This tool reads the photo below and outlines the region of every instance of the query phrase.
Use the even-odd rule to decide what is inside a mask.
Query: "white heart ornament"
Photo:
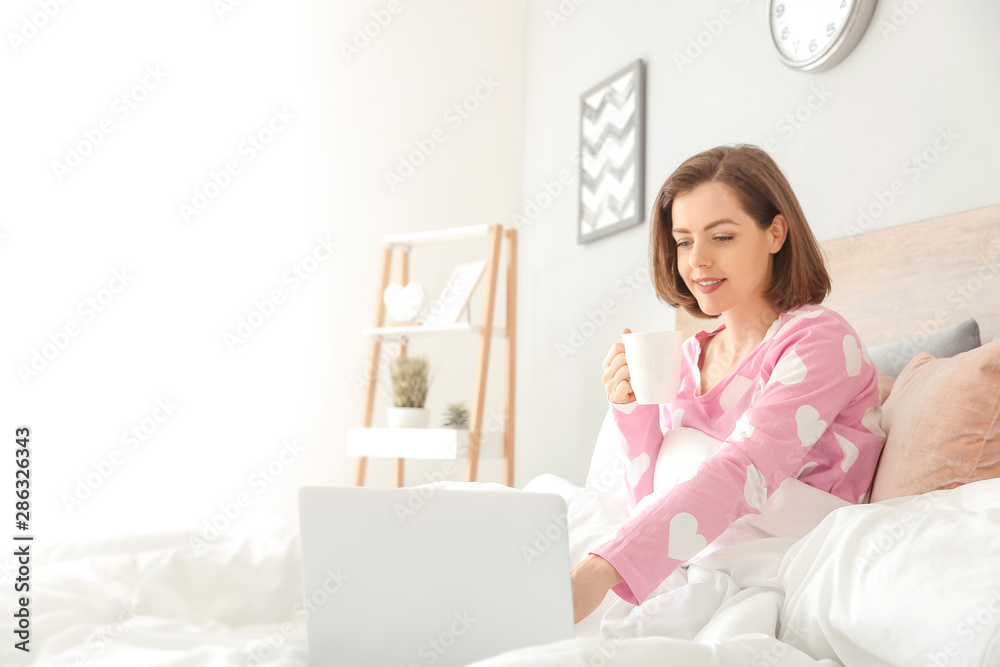
[[[421,283],[410,283],[404,287],[394,284],[387,286],[383,294],[383,301],[392,318],[397,321],[413,321],[424,306],[425,294]]]

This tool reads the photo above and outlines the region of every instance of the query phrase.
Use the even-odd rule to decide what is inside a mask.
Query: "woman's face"
[[[785,238],[787,223],[779,213],[768,230],[760,230],[752,218],[744,212],[729,187],[717,182],[710,182],[674,199],[672,207],[673,234],[676,250],[678,271],[704,313],[715,316],[736,308],[746,311],[746,316],[769,306],[764,294],[771,282],[772,254],[780,249]]]

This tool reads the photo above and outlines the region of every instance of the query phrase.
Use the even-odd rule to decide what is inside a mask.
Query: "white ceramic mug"
[[[676,398],[679,383],[683,340],[683,331],[668,330],[664,331],[636,332],[622,334],[632,390],[639,404],[660,404],[673,402]]]

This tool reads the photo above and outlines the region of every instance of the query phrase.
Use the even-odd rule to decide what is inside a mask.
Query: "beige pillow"
[[[936,359],[925,353],[916,355],[900,373],[882,407],[882,425],[887,437],[873,483],[871,502],[955,487],[972,482],[1000,476],[1000,341],[996,341],[946,359]]]
[[[879,404],[883,406],[888,397],[896,380],[896,378],[880,370],[877,370],[877,376],[879,391]]]

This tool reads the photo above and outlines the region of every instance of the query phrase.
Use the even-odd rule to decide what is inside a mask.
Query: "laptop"
[[[518,648],[573,638],[574,623],[567,528],[567,510],[565,500],[557,494],[516,491],[441,488],[437,483],[405,488],[326,487],[306,486],[299,493],[302,563],[310,666],[385,667],[460,666]]]

